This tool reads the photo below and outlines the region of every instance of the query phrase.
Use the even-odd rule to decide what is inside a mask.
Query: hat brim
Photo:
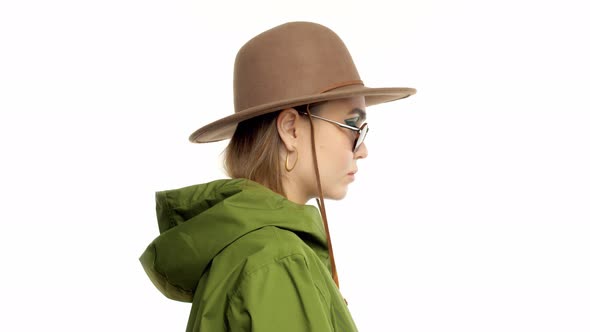
[[[408,97],[416,93],[416,90],[412,88],[372,88],[361,86],[350,86],[322,93],[268,103],[249,108],[215,121],[204,126],[194,132],[190,135],[189,140],[194,143],[204,143],[220,141],[231,138],[238,123],[258,116],[296,106],[337,99],[360,96],[365,96],[365,102],[367,107]]]

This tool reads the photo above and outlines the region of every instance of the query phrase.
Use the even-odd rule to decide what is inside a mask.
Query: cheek
[[[330,131],[327,135],[323,136],[321,141],[318,140],[318,157],[323,169],[326,169],[326,172],[322,172],[327,176],[337,176],[344,171],[349,171],[350,165],[353,159],[352,146],[351,140],[342,133],[337,131]]]

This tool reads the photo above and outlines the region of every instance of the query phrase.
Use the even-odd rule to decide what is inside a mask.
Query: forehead
[[[322,102],[313,108],[317,109],[318,113],[324,116],[338,116],[353,115],[357,115],[364,119],[366,116],[365,110],[366,108],[365,100],[364,96],[359,96],[357,97],[353,97],[333,100]]]

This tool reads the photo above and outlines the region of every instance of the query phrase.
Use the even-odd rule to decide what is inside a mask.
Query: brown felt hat
[[[373,88],[365,87],[358,73],[352,58],[342,40],[331,30],[319,24],[307,22],[291,22],[273,28],[262,33],[248,41],[239,51],[235,59],[234,72],[234,114],[215,121],[195,131],[189,138],[191,142],[198,143],[212,142],[230,138],[239,122],[264,114],[300,105],[356,96],[365,96],[366,106],[392,101],[410,96],[417,91],[412,88]]]

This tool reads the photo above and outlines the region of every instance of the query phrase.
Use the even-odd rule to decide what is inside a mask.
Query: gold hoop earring
[[[295,167],[296,164],[298,160],[298,153],[297,149],[295,149],[296,155],[296,159],[292,166],[292,167],[289,168],[289,152],[287,152],[287,154],[285,162],[285,168],[287,172],[291,172]]]

